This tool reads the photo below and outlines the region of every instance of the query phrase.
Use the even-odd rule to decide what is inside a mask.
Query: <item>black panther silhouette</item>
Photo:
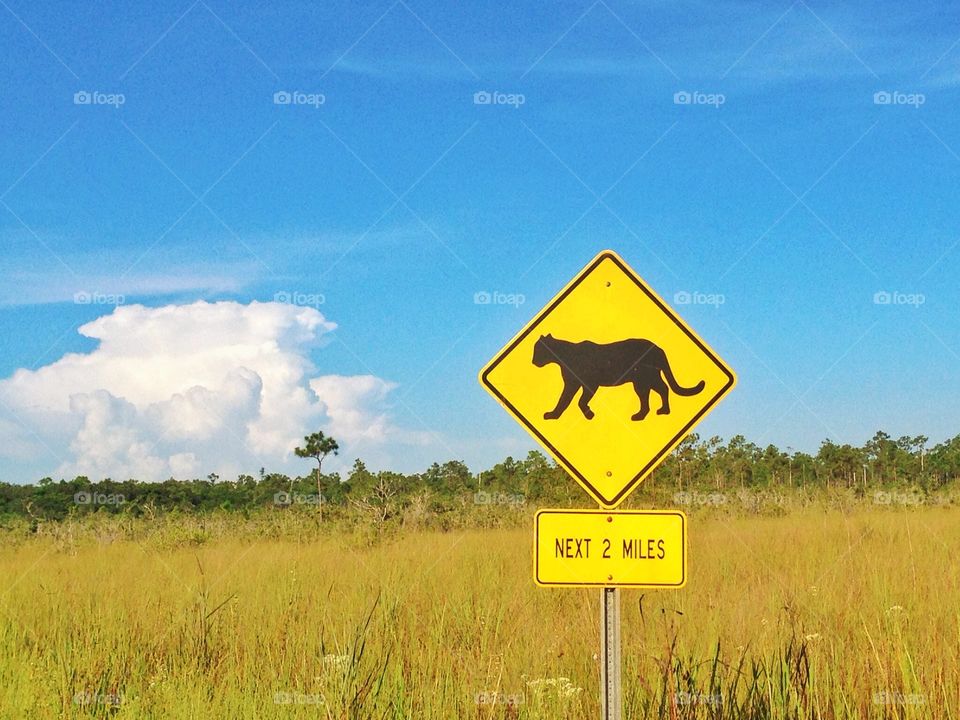
[[[644,339],[629,339],[607,344],[600,344],[589,341],[573,342],[557,339],[548,334],[539,338],[534,347],[533,364],[540,368],[550,363],[557,363],[562,370],[563,390],[555,408],[544,414],[544,419],[557,419],[564,413],[578,390],[583,390],[578,404],[584,416],[590,420],[595,415],[588,405],[600,386],[617,386],[631,382],[640,401],[640,410],[632,416],[632,420],[643,420],[649,412],[649,397],[651,390],[661,397],[661,405],[656,414],[670,414],[668,387],[680,396],[691,396],[703,391],[705,384],[703,380],[689,388],[679,385],[672,372],[664,351],[651,341]]]

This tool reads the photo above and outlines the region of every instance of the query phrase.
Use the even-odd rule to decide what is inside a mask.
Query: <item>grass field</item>
[[[0,538],[0,717],[233,718],[598,718],[598,591],[536,588],[531,580],[531,530],[402,531],[373,542],[366,536],[282,527],[215,526],[193,519],[194,526],[66,526],[33,536],[8,529]],[[960,508],[861,508],[854,512],[803,510],[781,517],[691,516],[689,583],[683,591],[623,592],[625,718],[959,718],[960,700]]]

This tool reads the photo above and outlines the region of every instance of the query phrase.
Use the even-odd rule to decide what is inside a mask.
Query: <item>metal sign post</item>
[[[602,720],[622,720],[621,663],[620,624],[620,590],[615,587],[606,587],[601,590],[601,695]]]

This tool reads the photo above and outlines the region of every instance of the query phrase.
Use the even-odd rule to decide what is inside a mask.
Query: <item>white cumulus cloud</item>
[[[151,308],[138,305],[122,306],[78,329],[81,334],[100,342],[91,353],[72,353],[36,370],[21,369],[0,382],[0,402],[11,419],[0,422],[0,456],[7,445],[21,459],[27,446],[46,459],[46,471],[56,476],[156,480],[172,476],[182,478],[216,472],[224,478],[284,463],[304,434],[321,427],[348,448],[350,444],[419,443],[423,438],[392,426],[386,405],[395,384],[374,376],[320,375],[309,355],[336,326],[315,309],[278,303],[197,302]]]

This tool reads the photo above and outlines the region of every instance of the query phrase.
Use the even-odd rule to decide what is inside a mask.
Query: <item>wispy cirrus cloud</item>
[[[164,273],[135,273],[124,275],[70,273],[59,269],[45,272],[22,270],[10,272],[0,290],[0,306],[23,306],[69,302],[88,304],[98,297],[112,297],[119,300],[120,304],[134,298],[186,295],[210,295],[239,292],[253,282],[252,267],[245,265],[232,270],[225,268],[205,270],[190,267],[174,268]]]
[[[461,66],[447,62],[442,62],[410,59],[384,58],[346,57],[335,63],[332,59],[328,67],[332,72],[381,79],[396,79],[420,77],[458,81],[471,80],[470,76],[466,74]]]

